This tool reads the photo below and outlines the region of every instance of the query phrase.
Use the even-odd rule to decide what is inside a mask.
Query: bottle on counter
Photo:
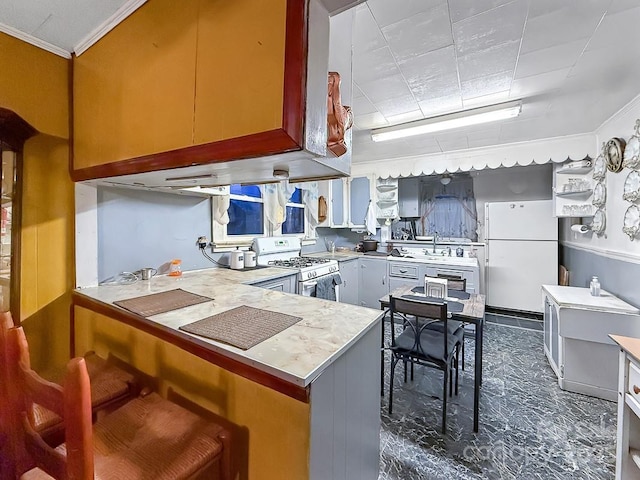
[[[170,266],[168,275],[171,276],[180,276],[182,275],[181,266],[181,260],[179,259],[174,259],[170,262]]]
[[[590,284],[590,294],[593,296],[600,296],[600,291],[601,289],[599,280],[597,276],[593,276],[591,281]]]

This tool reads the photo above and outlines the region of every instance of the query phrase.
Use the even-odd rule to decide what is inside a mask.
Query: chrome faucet
[[[436,232],[434,232],[433,237],[433,251],[434,255],[436,251],[436,244],[438,236],[438,233]]]

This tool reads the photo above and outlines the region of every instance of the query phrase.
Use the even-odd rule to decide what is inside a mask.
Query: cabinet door
[[[389,277],[389,289],[390,293],[396,289],[400,287],[410,286],[413,287],[419,286],[421,285],[419,281],[415,279],[411,279],[396,277]]]
[[[404,178],[399,180],[398,184],[399,206],[399,213],[400,217],[420,217],[419,204],[420,206],[419,189],[420,181],[419,177],[411,177],[409,178]]]
[[[383,296],[389,293],[387,277],[387,263],[386,259],[373,259],[359,258],[360,266],[359,301],[360,305],[372,308],[379,309],[380,307],[379,299]]]
[[[279,291],[286,293],[296,293],[296,275],[292,275],[284,277],[277,279],[268,281],[260,282],[252,284],[254,286],[267,289]]]
[[[342,279],[342,285],[340,285],[339,294],[340,302],[354,305],[358,305],[359,277],[358,260],[356,259],[340,262],[340,272]]]
[[[345,181],[341,179],[331,180],[331,227],[347,227],[347,221],[345,213],[346,196]]]
[[[364,227],[369,203],[372,199],[372,182],[370,178],[366,176],[361,177],[354,177],[349,180],[349,227]]]

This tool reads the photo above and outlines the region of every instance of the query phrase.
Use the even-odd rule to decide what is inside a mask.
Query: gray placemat
[[[449,297],[465,300],[468,300],[470,297],[470,293],[462,291],[456,290],[449,290],[448,288],[447,295]],[[424,287],[422,286],[417,286],[411,289],[411,291],[415,293],[424,293]]]
[[[144,317],[148,317],[154,315],[213,300],[212,298],[199,295],[180,289],[175,289],[169,291],[152,294],[114,302],[114,304]]]
[[[180,327],[178,328],[184,331],[218,341],[246,350],[273,336],[300,321],[303,318],[247,306],[241,306]]]
[[[418,301],[436,303],[442,303],[444,299],[436,297],[421,296],[413,295],[403,295],[402,298]],[[464,307],[462,303],[453,301],[446,301],[447,307],[447,311],[450,313],[457,313],[462,312]]]

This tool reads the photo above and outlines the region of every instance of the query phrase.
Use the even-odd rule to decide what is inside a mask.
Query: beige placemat
[[[175,289],[169,291],[142,296],[114,302],[117,305],[139,315],[146,317],[209,301],[214,299],[199,295],[180,289]]]
[[[221,342],[246,350],[282,331],[300,321],[303,318],[247,306],[241,306],[180,327],[181,330]]]

